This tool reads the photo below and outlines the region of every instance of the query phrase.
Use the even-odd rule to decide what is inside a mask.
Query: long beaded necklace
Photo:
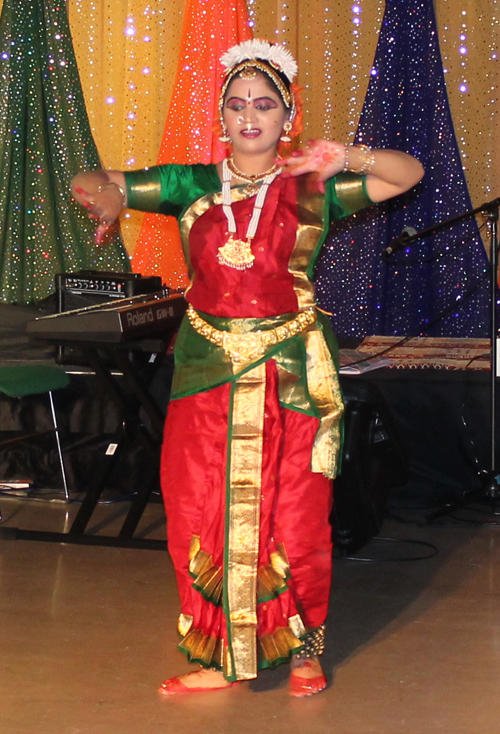
[[[252,176],[239,171],[234,165],[233,161],[228,165],[228,159],[224,159],[222,166],[223,179],[222,190],[223,211],[227,219],[229,238],[225,244],[218,248],[217,258],[219,263],[238,270],[243,270],[253,267],[255,256],[251,249],[252,240],[255,236],[269,186],[282,171],[275,166],[261,174]],[[251,217],[244,240],[235,238],[237,228],[231,204],[231,188],[230,184],[232,175],[239,179],[255,185],[258,181],[263,180],[256,197]]]

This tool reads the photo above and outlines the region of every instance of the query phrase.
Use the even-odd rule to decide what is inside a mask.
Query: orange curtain
[[[218,100],[222,77],[222,69],[219,58],[228,48],[252,37],[248,22],[248,15],[244,0],[214,0],[209,4],[204,0],[188,0],[185,11],[178,64],[175,83],[157,163],[176,163],[181,164],[217,162],[224,156],[224,146],[218,139]],[[174,287],[185,287],[188,282],[180,241],[177,223],[174,218],[146,213],[132,260],[132,269],[145,275],[160,275],[167,286]]]

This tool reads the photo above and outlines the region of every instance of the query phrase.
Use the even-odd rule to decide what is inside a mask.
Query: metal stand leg
[[[53,398],[52,391],[48,391],[49,399],[54,427],[55,434],[60,465],[65,497],[67,502],[69,500],[69,494],[66,475],[60,439],[59,430],[54,404]]]

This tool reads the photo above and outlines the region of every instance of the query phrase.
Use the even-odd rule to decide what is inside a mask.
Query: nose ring
[[[245,121],[243,116],[239,116],[237,119],[237,124],[244,124]]]

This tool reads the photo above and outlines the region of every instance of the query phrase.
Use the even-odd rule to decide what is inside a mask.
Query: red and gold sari
[[[191,661],[222,670],[228,681],[255,677],[259,668],[273,667],[301,649],[305,635],[325,623],[330,587],[332,546],[329,519],[340,445],[341,397],[332,354],[336,348],[327,319],[316,313],[311,273],[331,217],[338,218],[369,204],[362,177],[346,173],[328,182],[326,198],[308,189],[308,178],[276,179],[270,187],[252,248],[255,260],[251,269],[239,270],[219,264],[216,254],[227,238],[227,224],[221,205],[220,183],[214,166],[165,166],[126,174],[130,207],[178,215],[191,284],[186,294],[190,316],[183,321],[176,343],[174,385],[165,426],[161,475],[168,527],[168,546],[176,571],[181,603],[179,647]],[[255,199],[239,186],[231,193],[239,237],[244,237]]]

